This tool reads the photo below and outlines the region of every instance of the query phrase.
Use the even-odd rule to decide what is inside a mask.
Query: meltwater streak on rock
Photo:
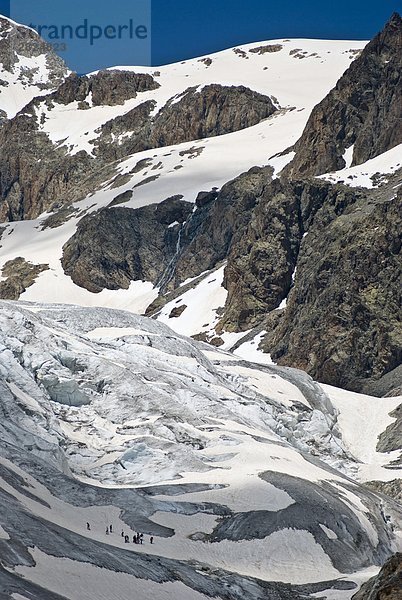
[[[138,280],[151,281],[155,284],[164,279],[167,272],[174,265],[180,243],[182,225],[191,213],[193,205],[176,198],[171,198],[163,202],[137,209],[129,209],[117,207],[102,210],[81,219],[75,235],[64,245],[62,263],[66,274],[70,275],[75,283],[93,292],[98,292],[105,288],[110,289],[127,289],[132,281]],[[168,227],[175,223],[179,225],[172,227]]]
[[[166,289],[166,287],[170,282],[174,276],[176,265],[177,260],[180,254],[181,249],[182,225],[178,233],[176,246],[175,253],[170,262],[166,268],[162,276],[157,282],[155,286],[162,294]]]

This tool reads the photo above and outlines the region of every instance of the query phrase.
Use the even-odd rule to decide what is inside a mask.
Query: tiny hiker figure
[[[87,524],[87,530],[91,530],[91,528],[89,522],[87,522],[86,526]]]
[[[110,533],[114,532],[113,531],[112,524],[110,524],[109,529]]]
[[[153,544],[154,537],[152,535],[150,538],[150,544]]]
[[[107,525],[106,530],[106,535],[110,534],[109,533],[109,528]]]
[[[121,536],[122,537],[124,538],[124,532],[122,529]]]

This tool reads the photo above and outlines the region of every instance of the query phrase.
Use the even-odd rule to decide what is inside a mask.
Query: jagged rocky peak
[[[358,58],[354,60],[332,91],[314,108],[301,137],[295,146],[296,156],[284,172],[293,177],[301,177],[320,174],[344,168],[347,160],[346,150],[352,159],[351,164],[357,165],[377,156],[401,143],[402,139],[401,99],[402,94],[402,20],[399,14],[394,13],[382,31],[367,45]]]
[[[4,118],[13,116],[36,95],[42,94],[58,87],[68,74],[68,70],[64,62],[40,36],[32,29],[15,23],[0,15],[0,63],[1,67],[0,84],[0,116]]]

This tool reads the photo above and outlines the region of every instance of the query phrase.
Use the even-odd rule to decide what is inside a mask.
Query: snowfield
[[[21,597],[82,599],[129,598],[133,588],[144,598],[264,598],[275,589],[279,598],[326,597],[326,589],[338,590],[340,598],[350,598],[358,583],[367,578],[400,543],[400,507],[357,483],[374,474],[385,480],[402,476],[399,468],[389,468],[397,453],[376,453],[377,438],[394,419],[388,414],[401,403],[401,398],[386,399],[382,402],[314,383],[305,373],[287,368],[253,363],[173,333],[166,325],[126,312],[99,308],[0,302],[0,524],[0,582],[7,591],[12,584]],[[363,443],[357,427],[363,409],[369,434]],[[145,533],[143,545],[132,544],[132,536],[138,531]],[[120,532],[130,536],[127,545]],[[105,534],[110,523],[114,533]]]
[[[352,156],[353,146],[346,151],[349,153],[350,161],[345,168],[318,177],[334,183],[343,183],[352,187],[362,186],[370,189],[388,181],[397,170],[401,168],[402,164],[402,145],[399,145],[386,152],[357,166],[351,167],[350,164]]]

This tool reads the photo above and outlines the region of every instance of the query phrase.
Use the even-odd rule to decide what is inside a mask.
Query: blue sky
[[[349,39],[369,39],[380,30],[393,11],[401,10],[400,1],[390,0],[375,1],[371,0],[339,0],[335,3],[313,0],[296,2],[292,0],[134,0],[24,0],[11,0],[11,16],[15,18],[20,13],[23,20],[50,20],[48,7],[54,13],[63,14],[63,22],[68,18],[77,25],[85,16],[105,26],[111,23],[115,28],[120,24],[126,24],[131,15],[135,25],[147,22],[147,27],[151,27],[151,17],[144,12],[144,5],[152,6],[152,35],[145,41],[123,39],[119,40],[100,39],[93,44],[76,41],[68,46],[68,54],[64,54],[66,60],[77,63],[70,65],[81,72],[118,64],[163,64],[205,54],[239,44],[267,39],[290,37],[307,37]],[[0,13],[9,14],[10,1],[0,0]],[[25,17],[24,8],[30,15]]]
[[[305,37],[329,39],[370,39],[380,30],[393,12],[402,10],[401,1],[391,0],[346,0],[337,0],[333,3],[326,0],[198,0],[153,0],[152,10],[153,52],[153,63],[158,64],[201,55],[243,43],[269,39],[295,37]]]

